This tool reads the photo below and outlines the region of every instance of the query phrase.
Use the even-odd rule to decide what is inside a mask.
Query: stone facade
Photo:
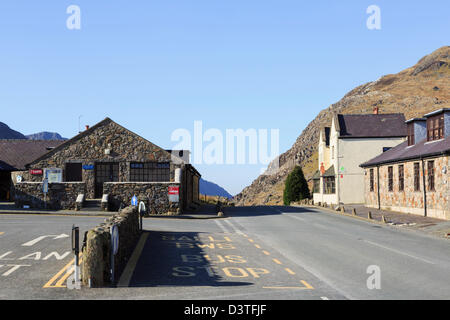
[[[75,202],[78,194],[84,194],[86,190],[86,184],[82,182],[49,183],[48,188],[48,192],[45,198],[43,191],[43,182],[22,182],[14,184],[15,200],[16,206],[21,207],[24,205],[28,205],[32,208],[44,208],[56,210],[63,209],[75,209]]]
[[[104,193],[109,195],[109,200],[110,210],[117,210],[121,207],[129,206],[132,198],[135,194],[139,202],[143,201],[147,209],[149,214],[180,213],[180,203],[184,203],[181,198],[179,202],[170,202],[168,195],[168,186],[179,186],[181,189],[180,184],[169,182],[137,182],[133,183],[127,182],[106,182],[104,185]],[[182,189],[180,191],[180,198],[182,195]]]
[[[31,169],[62,168],[64,184],[70,183],[74,180],[83,182],[84,187],[76,189],[83,195],[85,199],[99,199],[104,195],[108,195],[110,209],[116,210],[121,206],[129,205],[133,195],[139,196],[140,200],[144,201],[150,212],[161,214],[169,212],[177,212],[189,206],[184,201],[193,201],[198,200],[198,190],[191,190],[192,197],[183,197],[181,190],[188,190],[194,187],[198,188],[198,184],[193,183],[193,178],[189,177],[191,184],[187,185],[183,183],[188,180],[175,181],[175,171],[180,168],[184,175],[200,175],[196,170],[167,151],[157,146],[136,134],[119,125],[107,117],[106,119],[55,148],[29,164],[27,168]],[[76,190],[72,189],[66,199],[61,196],[61,203],[52,207],[65,209],[74,208],[77,195],[72,194]],[[132,177],[132,166],[148,164],[149,166],[146,172],[153,172],[155,176],[144,178],[140,175]],[[172,203],[168,201],[168,185],[180,186],[180,203]],[[42,183],[43,175],[31,175],[26,171],[22,172],[24,181]],[[36,196],[37,191],[30,187],[25,188],[21,187],[17,192],[23,194],[29,190],[31,192],[30,199]],[[111,167],[105,174],[99,175],[104,167]],[[142,181],[155,181],[167,180],[160,182],[140,182],[135,179],[144,179]],[[39,201],[33,201],[34,205],[38,206]],[[163,172],[159,176],[157,172]],[[73,203],[68,202],[73,199]],[[73,171],[75,167],[75,176]]]
[[[416,160],[387,164],[365,169],[365,198],[366,206],[384,209],[420,215],[425,215],[424,199],[426,198],[426,206],[427,216],[443,219],[450,220],[450,157],[446,156],[424,159],[424,170],[422,170],[422,160]],[[434,160],[434,181],[435,187],[433,191],[429,191],[427,161]],[[420,190],[416,192],[414,184],[414,163],[419,163],[420,173]],[[399,192],[399,179],[398,168],[399,164],[404,166],[404,190]],[[388,167],[393,166],[393,191],[389,191],[388,186]],[[370,190],[370,170],[373,170],[374,182],[373,191]],[[422,183],[425,181],[425,189]],[[425,178],[424,180],[423,171],[425,172]]]

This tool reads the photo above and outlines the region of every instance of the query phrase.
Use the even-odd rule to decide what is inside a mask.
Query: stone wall
[[[167,182],[106,182],[104,185],[103,193],[108,194],[109,200],[110,210],[116,211],[120,206],[124,207],[130,205],[134,194],[139,200],[144,202],[149,214],[157,214],[180,213],[182,198],[182,188],[179,183]],[[180,187],[180,202],[169,202],[168,189],[169,186],[176,186]]]
[[[13,188],[15,203],[17,207],[23,207],[23,205],[28,205],[32,208],[44,209],[45,208],[54,210],[67,209],[75,209],[75,202],[78,194],[84,194],[86,191],[86,184],[82,182],[49,183],[48,187],[48,192],[45,200],[44,198],[43,187],[43,182],[22,182],[18,183],[14,183]]]
[[[424,192],[422,168],[422,162],[419,160],[400,163],[404,165],[404,191],[399,192],[398,167],[399,164],[392,164],[393,170],[393,191],[388,191],[388,167],[392,165],[384,165],[379,167],[379,182],[380,204],[381,208],[396,211],[421,215],[424,215]],[[426,196],[427,216],[437,218],[450,220],[450,157],[441,157],[437,158],[424,160],[425,170],[425,180]],[[370,168],[366,168],[365,183],[365,195],[366,205],[372,207],[378,207],[378,192],[377,169],[375,166],[374,171],[374,191],[370,193]],[[435,191],[428,190],[428,175],[427,164],[428,160],[434,160],[435,182]],[[414,191],[414,163],[420,163],[420,191]]]
[[[81,277],[83,285],[87,286],[98,287],[111,283],[111,226],[116,225],[119,231],[119,244],[118,251],[114,258],[114,264],[115,282],[117,282],[128,261],[131,256],[140,235],[139,224],[139,216],[135,207],[127,207],[111,218],[104,219],[106,221],[97,227],[88,231],[86,237],[86,244],[82,251],[83,259],[81,267]]]

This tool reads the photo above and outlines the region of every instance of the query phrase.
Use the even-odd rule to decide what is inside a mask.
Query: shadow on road
[[[300,213],[298,214],[309,212],[313,212],[315,211],[305,207],[281,206],[240,206],[236,207],[225,207],[225,214],[228,216],[236,216],[236,217],[255,216],[278,215],[284,213]]]
[[[148,237],[141,255],[137,264],[130,282],[129,287],[151,287],[174,286],[241,286],[252,285],[253,283],[242,281],[228,281],[218,274],[219,268],[224,261],[224,255],[219,253],[215,254],[208,253],[203,249],[210,248],[212,252],[216,249],[225,248],[230,244],[225,241],[221,242],[216,240],[213,242],[209,241],[208,234],[193,232],[176,232],[154,231],[144,231],[149,233]]]

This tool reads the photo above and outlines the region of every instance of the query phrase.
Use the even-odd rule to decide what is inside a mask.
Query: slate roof
[[[360,165],[360,167],[369,167],[384,164],[403,161],[412,160],[434,156],[444,155],[445,154],[450,155],[450,137],[446,137],[448,138],[428,142],[426,139],[412,146],[408,146],[406,141],[396,146],[376,157]]]
[[[6,171],[25,170],[25,165],[46,153],[49,152],[49,148],[54,148],[60,145],[64,141],[52,140],[37,140],[15,139],[16,140],[8,139],[2,139],[0,142],[0,170]]]
[[[341,138],[347,138],[392,137],[405,137],[407,134],[407,129],[405,122],[405,118],[403,114],[397,113],[399,114],[337,114],[337,128]]]

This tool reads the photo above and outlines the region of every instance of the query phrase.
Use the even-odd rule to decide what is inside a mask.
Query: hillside
[[[381,113],[396,113],[401,112],[405,114],[406,119],[412,118],[443,107],[450,107],[450,46],[445,46],[419,60],[417,64],[396,74],[386,75],[377,80],[362,85],[350,91],[338,102],[321,111],[314,120],[310,122],[291,148],[279,157],[280,169],[272,174],[261,175],[251,184],[234,197],[237,205],[282,204],[282,195],[286,176],[296,164],[302,166],[306,178],[309,179],[318,167],[317,160],[318,156],[317,147],[320,128],[331,124],[331,118],[334,113],[352,114],[363,113],[372,113],[373,107],[378,106]]]
[[[53,132],[48,132],[45,131],[37,133],[34,134],[26,135],[26,138],[32,140],[67,140],[67,138],[63,138],[60,134]]]
[[[1,122],[0,123],[0,139],[26,139],[28,138],[19,132],[12,129],[7,125]]]
[[[205,180],[202,177],[199,184],[200,194],[204,195],[213,196],[218,196],[228,198],[232,198],[232,195],[225,190],[225,189],[218,185],[212,182]]]

